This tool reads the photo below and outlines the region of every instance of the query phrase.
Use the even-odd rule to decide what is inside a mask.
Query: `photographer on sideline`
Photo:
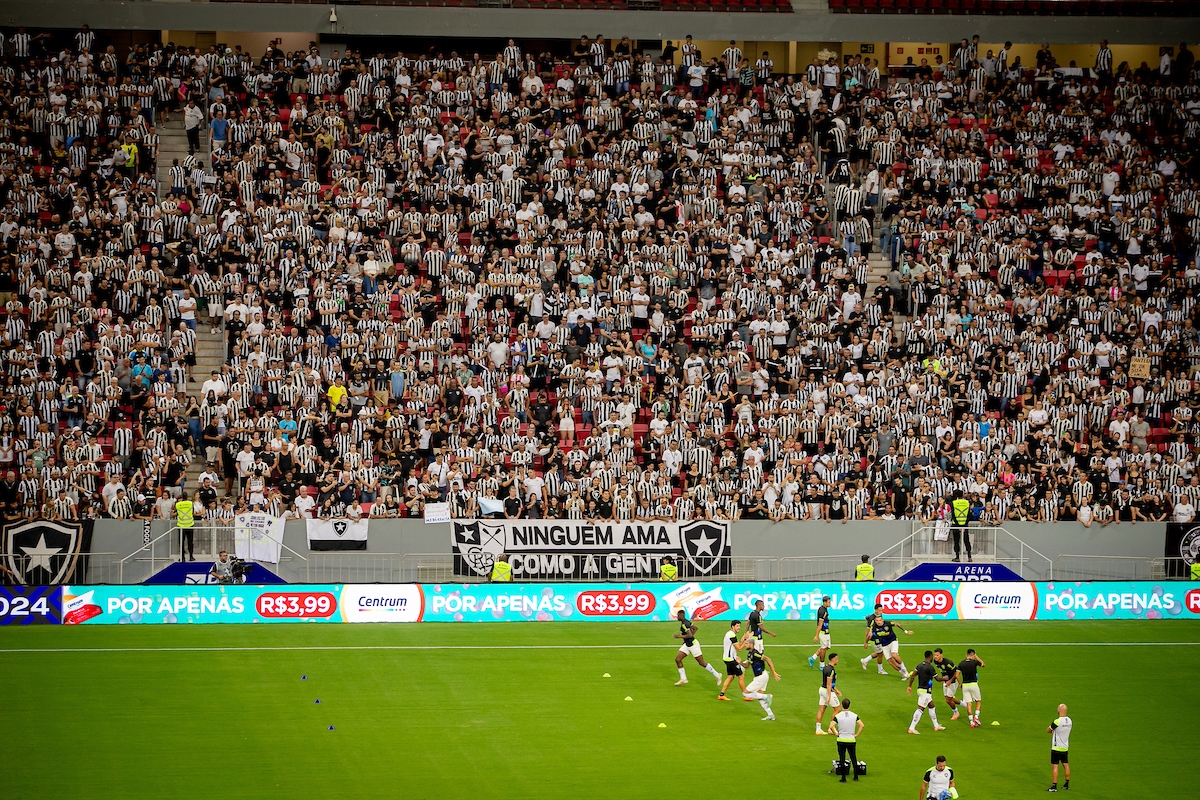
[[[220,583],[231,583],[233,579],[232,570],[233,565],[229,558],[227,551],[220,551],[218,558],[213,564],[210,574],[213,577]]]

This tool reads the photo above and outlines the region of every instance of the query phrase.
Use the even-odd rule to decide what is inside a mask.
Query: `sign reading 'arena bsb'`
[[[591,522],[584,520],[475,520],[455,520],[452,526],[452,548],[455,574],[465,576],[488,576],[498,555],[507,554],[515,577],[539,577],[549,579],[638,579],[657,578],[664,556],[673,557],[681,576],[694,577],[729,574],[731,567],[730,525],[726,522],[700,520],[689,522]]]

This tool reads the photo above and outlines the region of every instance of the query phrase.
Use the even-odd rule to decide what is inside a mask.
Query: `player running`
[[[1058,716],[1047,729],[1047,733],[1052,735],[1051,763],[1052,767],[1052,785],[1048,788],[1047,792],[1058,792],[1057,784],[1060,763],[1064,771],[1063,790],[1069,790],[1070,770],[1068,758],[1069,739],[1073,724],[1071,719],[1067,714],[1067,704],[1060,704],[1057,710]]]
[[[782,679],[775,669],[772,660],[765,655],[762,635],[754,635],[748,632],[742,642],[750,647],[750,666],[754,677],[750,684],[743,691],[743,699],[748,702],[757,700],[767,714],[763,721],[775,721],[775,716],[771,707],[773,695],[763,691],[767,686],[771,676],[777,681]]]
[[[933,655],[934,666],[940,670],[941,674],[943,696],[947,705],[953,710],[952,722],[960,718],[958,707],[961,703],[955,698],[959,685],[955,680],[957,669],[956,665],[944,656],[942,648],[934,648]]]
[[[822,603],[817,610],[817,628],[813,639],[819,646],[816,652],[807,659],[810,669],[814,668],[817,661],[824,663],[827,652],[831,645],[831,640],[829,610],[831,603],[831,597],[827,595],[822,598]]]
[[[677,653],[675,661],[680,678],[674,685],[679,686],[686,685],[688,681],[684,667],[683,662],[687,655],[693,656],[699,665],[713,675],[719,686],[722,678],[719,672],[704,659],[701,648],[696,638],[697,628],[693,621],[688,620],[685,610],[681,609],[677,612],[677,618],[680,628],[679,632],[674,634],[674,638],[683,640]]]
[[[885,620],[881,609],[877,608],[876,613],[869,623],[864,648],[868,648],[868,642],[874,642],[877,656],[884,658],[901,676],[902,680],[908,680],[909,676],[907,669],[898,653],[899,647],[898,638],[896,632],[897,627],[907,635],[912,635],[913,631],[907,629],[889,620]],[[876,656],[869,656],[861,660],[864,671],[869,661]],[[886,674],[881,662],[878,669],[881,674]]]
[[[841,693],[836,687],[837,674],[835,669],[838,661],[837,653],[831,652],[827,656],[822,672],[821,685],[819,691],[819,705],[816,717],[816,735],[828,735],[822,727],[822,722],[826,707],[836,708],[840,706],[841,700]]]
[[[740,689],[744,694],[746,690],[742,663],[738,655],[745,646],[739,639],[741,621],[732,621],[730,630],[726,632],[723,642],[723,658],[726,668],[726,677],[721,685],[718,700],[723,701],[731,701],[726,695],[726,691],[733,678],[737,678]]]
[[[880,613],[882,609],[882,604],[876,603],[872,613],[866,617],[866,631],[864,645],[865,650],[869,642],[874,650],[873,654],[859,661],[866,671],[868,662],[874,659],[877,663],[877,669],[879,674],[887,675],[883,667],[883,657],[882,648],[875,639],[873,628],[873,624],[876,614]]]
[[[923,712],[927,711],[932,723],[934,732],[945,730],[944,726],[939,726],[935,710],[935,698],[933,694],[933,685],[935,681],[942,682],[944,678],[933,664],[934,652],[927,649],[924,654],[924,660],[918,664],[910,676],[906,693],[912,695],[912,682],[916,681],[918,690],[917,707],[907,733],[915,735],[919,734],[917,728]]]
[[[968,649],[964,660],[957,665],[956,670],[955,680],[962,684],[963,701],[966,705],[971,728],[982,726],[979,719],[981,704],[981,697],[978,682],[978,669],[987,665],[977,656],[975,649]]]

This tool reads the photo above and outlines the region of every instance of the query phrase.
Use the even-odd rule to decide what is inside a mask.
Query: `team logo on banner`
[[[332,527],[335,534],[339,537],[343,537],[348,529],[348,523],[346,520],[338,519],[333,521]]]
[[[1180,542],[1179,550],[1179,554],[1189,565],[1197,562],[1200,558],[1200,526],[1196,526],[1187,531],[1183,536]]]
[[[689,564],[700,574],[708,575],[722,563],[722,559],[728,559],[729,537],[729,526],[715,524],[709,521],[694,521],[680,526],[680,538]]]
[[[498,555],[507,554],[514,578],[589,579],[654,579],[669,556],[674,559],[682,576],[726,575],[731,571],[731,537],[728,523],[711,521],[674,522],[652,521],[596,521],[564,519],[502,520],[453,520],[451,541],[455,575],[489,576]]]
[[[80,525],[47,520],[28,520],[7,525],[4,529],[4,558],[7,566],[14,574],[18,583],[25,585],[57,585],[63,583],[73,571],[80,552],[82,540]]]
[[[496,557],[505,551],[504,526],[490,524],[480,519],[467,524],[454,522],[455,549],[476,575],[489,575],[494,564]]]

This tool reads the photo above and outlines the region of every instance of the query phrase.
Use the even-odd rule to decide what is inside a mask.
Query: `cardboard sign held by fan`
[[[1143,356],[1130,357],[1129,376],[1134,379],[1149,379],[1151,366],[1151,358]]]

